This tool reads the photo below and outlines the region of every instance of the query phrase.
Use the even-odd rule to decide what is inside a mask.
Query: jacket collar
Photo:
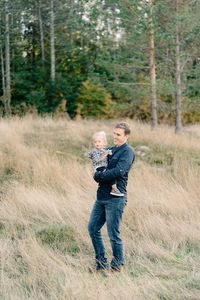
[[[125,142],[125,143],[118,147],[115,146],[115,144],[112,148],[113,154],[112,156],[117,152],[122,149],[126,147],[127,146],[127,142]]]

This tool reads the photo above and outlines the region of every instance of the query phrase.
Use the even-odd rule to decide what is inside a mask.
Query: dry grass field
[[[132,133],[129,142],[136,150],[136,160],[129,177],[128,191],[129,195],[121,229],[124,242],[126,264],[123,273],[115,277],[107,278],[92,272],[94,265],[94,253],[87,229],[88,220],[95,198],[97,185],[92,179],[90,162],[83,154],[91,148],[91,136],[95,130],[105,130],[108,136],[108,142],[112,145],[112,132],[115,121],[83,121],[74,121],[46,119],[27,117],[23,119],[0,120],[0,299],[12,300],[29,299],[106,300],[104,299],[131,300],[145,299],[152,300],[200,300],[200,125],[189,126],[179,135],[174,135],[174,128],[161,126],[152,131],[150,126],[128,120],[132,128]],[[111,250],[105,227],[103,231],[108,257],[111,258]]]

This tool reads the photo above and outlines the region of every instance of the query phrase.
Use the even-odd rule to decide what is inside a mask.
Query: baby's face
[[[99,137],[95,137],[94,140],[94,146],[99,149],[103,149],[105,146],[105,140],[103,138]]]

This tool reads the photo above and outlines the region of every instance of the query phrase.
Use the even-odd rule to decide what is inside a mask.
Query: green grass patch
[[[80,252],[79,243],[76,237],[76,233],[74,229],[73,228],[66,225],[53,225],[48,227],[47,227],[40,230],[36,232],[36,235],[37,239],[41,241],[43,245],[45,245],[53,249],[53,250],[57,250],[65,254],[67,253],[73,256],[75,256]]]
[[[14,258],[16,266],[16,268],[19,272],[21,274],[28,274],[29,270],[29,266],[28,264],[22,256],[23,255],[17,254],[16,254]]]
[[[21,224],[13,224],[15,225],[8,224],[4,224],[0,223],[0,235],[6,238],[8,238],[12,240],[12,241],[16,241],[21,240],[27,237],[27,234],[30,230],[31,227],[29,226],[25,226]],[[28,230],[29,228],[29,231]]]
[[[180,259],[188,255],[193,256],[198,256],[196,257],[200,256],[200,246],[199,244],[187,241],[186,242],[180,245],[179,246],[177,250],[174,254],[176,258],[176,259]]]

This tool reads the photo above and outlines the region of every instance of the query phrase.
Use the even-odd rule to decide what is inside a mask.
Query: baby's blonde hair
[[[105,145],[107,145],[107,141],[106,134],[104,131],[97,131],[99,132],[95,132],[93,135],[93,140],[97,137],[99,137],[105,140]]]

